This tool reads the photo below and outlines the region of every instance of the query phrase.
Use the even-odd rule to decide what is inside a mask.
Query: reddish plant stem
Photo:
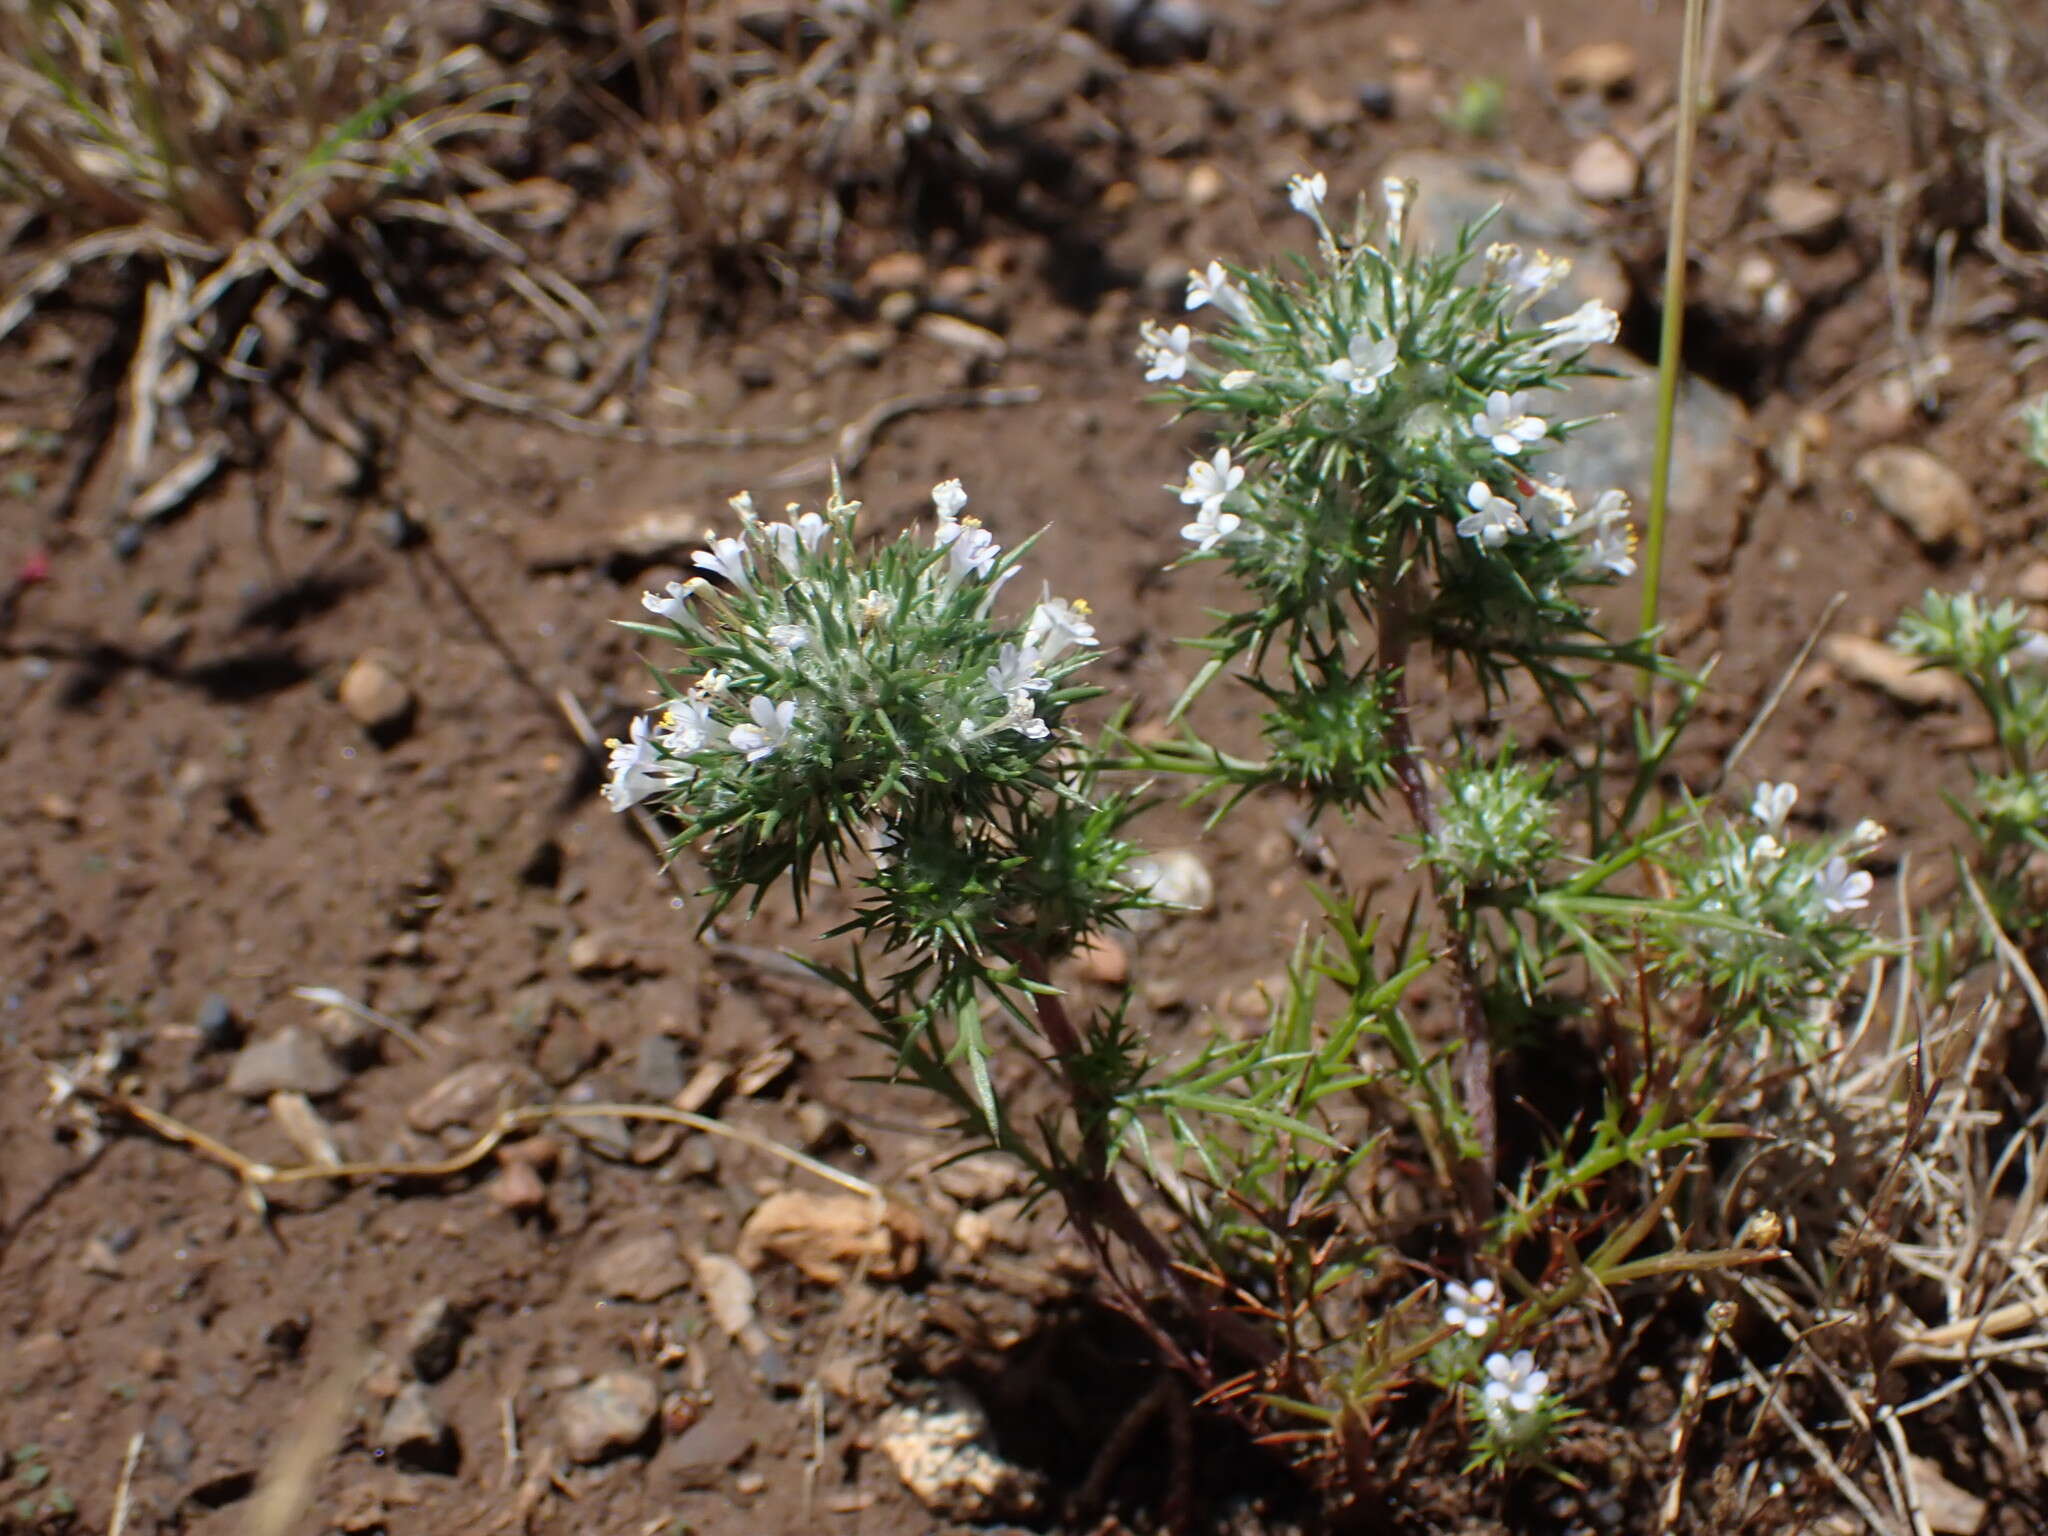
[[[1276,1342],[1242,1316],[1212,1304],[1174,1258],[1172,1252],[1126,1197],[1111,1171],[1105,1121],[1109,1106],[1079,1066],[1086,1048],[1057,991],[1033,991],[1038,1024],[1066,1086],[1083,1140],[1077,1177],[1063,1180],[1061,1193],[1089,1245],[1106,1260],[1099,1232],[1109,1232],[1172,1289],[1186,1312],[1234,1350],[1263,1365],[1278,1352]],[[1138,1317],[1166,1356],[1207,1392],[1216,1380],[1206,1362],[1193,1360],[1146,1317]],[[1031,952],[1011,952],[1021,976],[1035,988],[1049,986],[1043,957]]]
[[[1495,1055],[1479,977],[1469,941],[1453,896],[1432,870],[1431,886],[1445,926],[1456,983],[1460,1029],[1464,1047],[1459,1059],[1459,1092],[1479,1152],[1477,1159],[1458,1161],[1458,1184],[1468,1217],[1476,1231],[1493,1217],[1497,1161],[1498,1122],[1495,1086]],[[1405,603],[1398,595],[1386,597],[1381,606],[1379,671],[1389,702],[1389,738],[1394,773],[1416,831],[1428,839],[1440,831],[1440,821],[1414,745],[1406,678],[1409,639]]]

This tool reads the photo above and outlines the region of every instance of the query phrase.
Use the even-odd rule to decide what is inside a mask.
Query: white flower
[[[1321,372],[1325,380],[1345,385],[1354,396],[1368,396],[1375,392],[1382,380],[1393,371],[1399,359],[1398,341],[1392,337],[1376,339],[1362,331],[1350,339],[1345,357],[1322,367]]]
[[[1534,482],[1533,499],[1524,505],[1525,517],[1533,531],[1560,539],[1568,536],[1578,524],[1579,510],[1574,493],[1557,476],[1546,476]]]
[[[700,568],[716,572],[741,590],[751,590],[750,554],[746,545],[740,538],[725,537],[713,539],[708,550],[697,552],[693,557],[693,563]]]
[[[1321,223],[1321,207],[1327,196],[1328,186],[1326,176],[1321,171],[1305,175],[1295,175],[1287,184],[1289,203],[1295,211]]]
[[[1472,538],[1484,549],[1500,548],[1510,535],[1526,531],[1524,520],[1513,503],[1499,496],[1484,481],[1474,481],[1468,489],[1467,502],[1474,510],[1458,522],[1455,530],[1459,536]]]
[[[1195,544],[1200,552],[1208,552],[1219,542],[1233,535],[1242,525],[1242,518],[1237,514],[1221,510],[1221,502],[1203,503],[1193,521],[1183,526],[1180,531],[1181,537]]]
[[[1459,1330],[1474,1339],[1485,1337],[1496,1325],[1500,1309],[1500,1300],[1495,1282],[1490,1279],[1480,1279],[1469,1288],[1456,1281],[1449,1282],[1445,1289],[1446,1302],[1442,1310],[1443,1323]]]
[[[1598,300],[1588,300],[1569,315],[1547,323],[1542,328],[1548,338],[1541,344],[1546,348],[1568,351],[1581,351],[1596,344],[1612,342],[1619,333],[1619,317],[1613,310]]]
[[[859,628],[864,631],[877,626],[893,614],[895,606],[894,600],[879,590],[871,589],[858,602],[856,610]]]
[[[1525,446],[1540,440],[1548,431],[1544,419],[1524,413],[1525,394],[1495,390],[1487,396],[1486,409],[1470,418],[1470,427],[1475,435],[1488,441],[1497,453],[1511,457],[1520,453]]]
[[[1496,250],[1505,252],[1498,278],[1509,288],[1513,309],[1519,311],[1525,309],[1556,287],[1571,271],[1571,262],[1539,250],[1526,256],[1513,246],[1489,248],[1490,261]]]
[[[1868,906],[1868,895],[1874,887],[1874,879],[1868,872],[1851,869],[1846,860],[1839,856],[1829,860],[1812,878],[1814,891],[1829,915],[1839,915]]]
[[[827,520],[816,512],[805,512],[791,523],[781,522],[762,525],[761,530],[777,560],[784,568],[792,572],[798,569],[802,555],[815,552],[829,528]]]
[[[765,634],[769,644],[778,651],[788,653],[800,648],[811,640],[812,634],[807,626],[800,624],[783,624],[770,627]]]
[[[1239,321],[1249,322],[1252,312],[1247,295],[1231,280],[1220,262],[1211,260],[1205,270],[1189,269],[1185,307],[1189,312],[1211,304]]]
[[[1035,652],[1047,663],[1055,661],[1073,646],[1094,646],[1097,642],[1089,605],[1083,600],[1070,601],[1051,597],[1048,593],[1034,609],[1025,626],[1024,647]]]
[[[1785,848],[1772,833],[1765,832],[1758,835],[1751,843],[1749,852],[1752,863],[1759,866],[1775,862],[1784,857]]]
[[[1775,782],[1764,781],[1757,786],[1750,807],[1750,813],[1768,832],[1775,834],[1783,831],[1788,816],[1799,798],[1799,790],[1796,784],[1788,782]]]
[[[689,584],[671,579],[660,593],[644,591],[642,601],[644,609],[661,618],[680,625],[687,610],[688,604],[700,583],[694,580]]]
[[[1017,729],[1029,739],[1040,740],[1049,736],[1049,726],[1036,715],[1035,705],[1030,690],[1019,688],[1008,693],[1006,713],[989,727],[990,731]]]
[[[1594,569],[1603,569],[1621,578],[1631,575],[1638,569],[1633,554],[1636,544],[1635,532],[1628,521],[1629,504],[1625,492],[1610,490],[1601,495],[1582,521],[1593,526],[1593,536],[1580,553],[1582,564]]]
[[[942,482],[934,487],[931,494],[936,512],[942,523],[953,522],[967,503],[968,497],[959,479],[955,478]]]
[[[1042,659],[1032,646],[1005,642],[1001,647],[997,663],[985,669],[985,677],[991,692],[999,696],[1007,696],[1019,690],[1042,692],[1050,686],[1049,680],[1038,674]]]
[[[1384,177],[1381,183],[1382,196],[1386,207],[1387,238],[1390,246],[1397,246],[1402,242],[1409,205],[1415,190],[1414,183],[1397,177]]]
[[[761,695],[755,695],[750,704],[751,721],[732,726],[727,739],[733,748],[743,753],[748,762],[757,761],[773,752],[788,741],[796,710],[795,700],[786,700],[778,704]]]
[[[1229,448],[1218,448],[1209,460],[1194,460],[1190,466],[1186,481],[1177,491],[1182,504],[1200,506],[1205,512],[1213,508],[1220,511],[1223,503],[1245,480],[1244,467],[1232,464]]]
[[[985,577],[999,555],[1001,547],[976,519],[970,517],[954,522],[943,523],[935,535],[935,541],[948,555],[946,579],[948,586],[956,588],[970,575]]]
[[[659,755],[655,742],[650,737],[650,722],[646,715],[634,718],[628,741],[610,740],[609,774],[604,793],[613,811],[621,812],[669,786],[674,776]]]
[[[1852,830],[1849,841],[1851,847],[1861,852],[1867,852],[1884,842],[1889,834],[1884,825],[1870,818],[1863,818]]]
[[[709,704],[701,699],[686,698],[672,701],[661,717],[662,733],[657,739],[660,745],[673,756],[687,756],[702,749],[708,741],[713,724]]]
[[[1144,377],[1147,382],[1174,381],[1184,378],[1189,362],[1193,336],[1187,324],[1177,324],[1168,331],[1147,320],[1141,328],[1141,344],[1137,355],[1146,365]]]
[[[1536,1410],[1549,1384],[1548,1373],[1536,1368],[1533,1353],[1523,1349],[1511,1358],[1499,1352],[1487,1356],[1483,1366],[1489,1379],[1483,1389],[1483,1401],[1489,1415],[1499,1418],[1508,1414],[1525,1415]]]
[[[731,676],[715,668],[704,672],[692,686],[690,691],[693,696],[702,699],[722,697],[730,693]]]

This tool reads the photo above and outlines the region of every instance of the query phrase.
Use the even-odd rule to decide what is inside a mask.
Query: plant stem
[[[1084,1238],[1100,1251],[1098,1228],[1109,1231],[1171,1288],[1190,1315],[1248,1359],[1264,1365],[1278,1352],[1274,1340],[1242,1316],[1221,1308],[1197,1288],[1166,1245],[1131,1204],[1111,1172],[1106,1125],[1110,1105],[1082,1069],[1084,1044],[1057,991],[1033,991],[1037,1021],[1067,1087],[1082,1137],[1082,1153],[1077,1174],[1061,1179],[1061,1193]],[[1214,1373],[1197,1361],[1147,1318],[1139,1318],[1163,1353],[1207,1391],[1215,1385]],[[1048,985],[1044,958],[1032,951],[1011,954],[1023,978],[1036,988]]]
[[[1658,368],[1658,411],[1644,545],[1641,629],[1646,634],[1658,627],[1661,575],[1673,453],[1676,399],[1685,302],[1690,194],[1699,91],[1698,62],[1704,22],[1705,0],[1686,0],[1682,27],[1678,114],[1673,143],[1672,200],[1667,226],[1667,255],[1663,293]],[[1646,694],[1653,681],[1653,673],[1643,674]]]
[[[1498,1141],[1494,1049],[1477,970],[1456,900],[1432,871],[1431,885],[1444,923],[1457,985],[1459,1022],[1463,1045],[1459,1063],[1459,1092],[1477,1150],[1476,1158],[1457,1160],[1457,1184],[1475,1232],[1492,1218]],[[1379,617],[1381,641],[1378,671],[1390,703],[1388,731],[1394,772],[1415,829],[1426,839],[1437,834],[1439,822],[1414,744],[1405,674],[1410,641],[1405,597],[1398,589],[1383,598]]]

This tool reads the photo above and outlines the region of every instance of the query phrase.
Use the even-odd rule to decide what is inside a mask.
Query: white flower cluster
[[[803,713],[796,698],[754,694],[741,709],[730,678],[715,668],[699,677],[682,696],[633,721],[627,739],[611,741],[605,795],[614,811],[622,811],[691,779],[699,753],[727,749],[752,764],[786,751],[803,733]],[[957,734],[969,742],[1011,729],[1031,740],[1045,740],[1051,729],[1037,714],[1036,697],[1052,686],[1044,671],[1075,647],[1096,644],[1087,603],[1053,598],[1048,591],[1027,620],[1021,640],[1005,643],[984,676],[996,711],[990,720],[962,720]],[[744,527],[740,537],[714,537],[692,560],[697,569],[721,579],[739,599],[757,596],[768,583],[802,583],[836,531],[832,521],[811,511],[782,522],[760,522],[748,496],[732,499]],[[994,576],[1003,549],[977,518],[961,515],[969,497],[956,478],[934,487],[932,548],[944,557],[934,563],[923,592],[933,599],[949,599],[969,582],[988,582],[977,611],[985,617],[1015,565]],[[688,634],[697,598],[716,589],[703,575],[642,595],[644,609]],[[860,637],[875,633],[897,614],[897,599],[874,589],[850,603],[849,628]],[[809,625],[776,622],[754,637],[785,663],[816,641]],[[720,709],[739,714],[737,720],[720,720]]]
[[[1749,810],[1762,829],[1746,850],[1745,868],[1731,875],[1766,874],[1787,852],[1780,839],[1800,791],[1790,782],[1761,782],[1756,789]],[[1875,883],[1871,873],[1853,868],[1846,857],[1837,854],[1806,876],[1808,892],[1830,918],[1865,908]],[[1887,835],[1885,827],[1866,818],[1852,831],[1849,846],[1853,851],[1866,851],[1880,844]]]
[[[1485,551],[1499,550],[1513,537],[1532,534],[1557,539],[1584,534],[1577,558],[1584,571],[1626,577],[1636,571],[1628,502],[1621,491],[1607,491],[1582,513],[1570,491],[1555,481],[1535,481],[1516,462],[1551,433],[1549,422],[1529,410],[1526,391],[1493,390],[1460,426],[1496,456],[1528,503],[1520,506],[1485,478],[1471,481],[1455,531]],[[1196,460],[1177,492],[1182,502],[1198,509],[1180,535],[1205,554],[1226,540],[1256,533],[1228,504],[1243,482],[1245,470],[1220,449],[1209,461]],[[1334,358],[1315,367],[1321,378],[1344,399],[1364,400],[1376,397],[1402,364],[1400,338],[1365,320]],[[1518,314],[1556,287],[1571,269],[1569,262],[1540,251],[1526,254],[1513,244],[1495,244],[1487,250],[1484,282],[1508,291],[1510,312]],[[1595,299],[1540,327],[1539,352],[1574,353],[1616,339],[1620,321],[1612,309]],[[1194,357],[1195,336],[1185,322],[1167,328],[1146,320],[1138,352],[1147,382],[1179,382],[1200,365]],[[1213,308],[1244,324],[1255,320],[1253,300],[1217,260],[1188,272],[1185,309]],[[1294,176],[1287,185],[1288,202],[1330,240],[1324,209],[1329,183],[1320,171]],[[1412,188],[1391,179],[1383,184],[1390,238],[1398,244]],[[1224,389],[1242,388],[1257,377],[1239,370],[1216,381]]]
[[[1500,549],[1512,535],[1533,534],[1562,540],[1582,533],[1586,536],[1578,551],[1579,564],[1586,570],[1624,576],[1635,573],[1635,535],[1629,519],[1630,506],[1625,493],[1617,489],[1603,492],[1590,508],[1580,509],[1571,491],[1552,477],[1538,481],[1516,472],[1517,488],[1531,499],[1521,506],[1501,495],[1486,481],[1474,480],[1466,491],[1470,511],[1456,524],[1456,532],[1486,550]],[[1509,416],[1507,420],[1544,426],[1538,418]],[[1506,409],[1513,412],[1513,398],[1496,393],[1494,400],[1507,402]]]
[[[1538,1367],[1532,1351],[1520,1350],[1511,1355],[1498,1351],[1487,1354],[1480,1367],[1485,1376],[1477,1398],[1480,1410],[1491,1424],[1511,1436],[1532,1427],[1525,1422],[1548,1405],[1549,1374]],[[1494,1280],[1482,1278],[1469,1286],[1453,1281],[1444,1286],[1443,1323],[1475,1343],[1494,1335],[1501,1323],[1502,1297]]]

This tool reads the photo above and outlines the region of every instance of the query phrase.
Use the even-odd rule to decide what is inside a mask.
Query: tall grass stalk
[[[1681,45],[1678,113],[1673,143],[1671,207],[1667,227],[1667,254],[1658,362],[1658,401],[1655,446],[1647,504],[1640,628],[1646,638],[1658,627],[1662,565],[1672,465],[1676,401],[1683,337],[1690,195],[1698,109],[1702,83],[1698,77],[1704,30],[1705,0],[1686,0]],[[1646,671],[1641,678],[1646,694],[1655,675]]]

